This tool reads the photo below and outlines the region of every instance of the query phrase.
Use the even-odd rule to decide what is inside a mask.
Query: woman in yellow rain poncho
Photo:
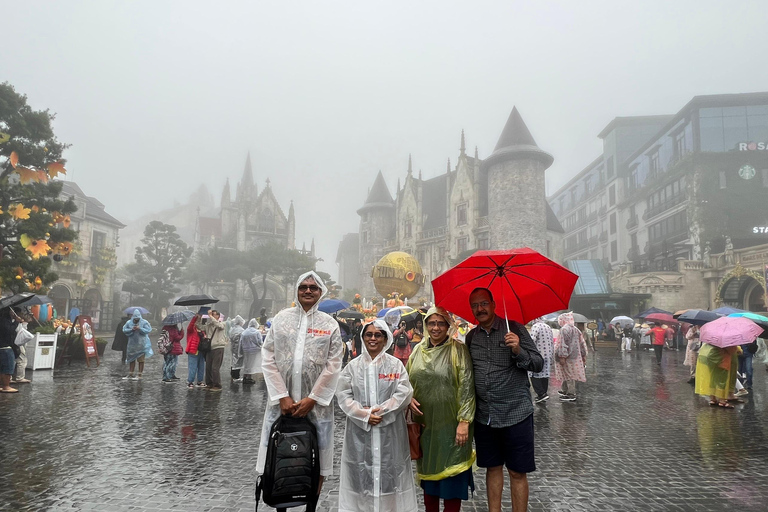
[[[411,404],[414,420],[424,426],[420,439],[423,456],[417,462],[417,476],[424,490],[426,512],[438,512],[441,497],[445,502],[445,510],[449,512],[460,510],[461,500],[468,500],[468,488],[474,489],[471,468],[475,460],[475,454],[472,448],[472,423],[475,411],[475,394],[471,360],[467,346],[451,337],[456,327],[450,314],[442,308],[432,307],[427,313],[424,322],[426,329],[424,338],[414,349],[406,367],[415,394]]]
[[[710,405],[728,408],[734,408],[727,400],[735,398],[733,394],[737,377],[738,361],[738,354],[742,352],[740,347],[736,346],[721,348],[703,342],[698,353],[695,376],[695,392],[700,395],[710,397]]]

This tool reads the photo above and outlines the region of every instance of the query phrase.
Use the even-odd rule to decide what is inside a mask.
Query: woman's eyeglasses
[[[380,332],[366,332],[363,336],[364,338],[371,339],[382,339],[386,337],[386,335]]]
[[[298,290],[298,291],[302,292],[308,290],[314,293],[320,291],[319,287],[315,285],[299,285]]]

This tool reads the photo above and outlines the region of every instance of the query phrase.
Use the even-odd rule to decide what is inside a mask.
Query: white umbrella
[[[610,324],[621,326],[623,328],[627,326],[634,326],[635,322],[632,318],[625,316],[617,316],[610,320]]]

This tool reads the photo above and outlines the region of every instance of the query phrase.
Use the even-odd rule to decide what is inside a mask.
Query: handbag
[[[20,325],[16,329],[17,334],[14,343],[18,346],[22,346],[32,340],[35,336],[26,329]]]
[[[420,444],[422,425],[413,421],[412,413],[409,409],[406,413],[406,422],[409,440],[410,454],[412,460],[418,460],[422,458],[423,454]]]
[[[210,351],[211,349],[211,339],[206,336],[202,333],[201,332],[199,337],[200,339],[198,347],[198,351]]]

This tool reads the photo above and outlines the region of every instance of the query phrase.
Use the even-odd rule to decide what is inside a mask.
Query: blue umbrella
[[[386,313],[392,308],[386,308],[382,309],[377,313],[377,317],[382,318],[386,315]]]
[[[327,299],[322,301],[321,301],[318,307],[319,311],[321,311],[330,314],[346,309],[351,305],[347,302],[342,300],[334,299]]]
[[[124,314],[129,315],[133,315],[134,311],[137,310],[143,315],[151,313],[146,308],[140,307],[129,307],[124,310],[123,311]]]
[[[711,312],[717,313],[723,315],[730,315],[734,313],[743,313],[747,311],[741,309],[730,307],[724,306],[726,307],[721,307],[714,310]]]
[[[162,322],[163,325],[174,325],[183,323],[190,320],[195,316],[195,312],[185,310],[170,314],[163,319]]]

